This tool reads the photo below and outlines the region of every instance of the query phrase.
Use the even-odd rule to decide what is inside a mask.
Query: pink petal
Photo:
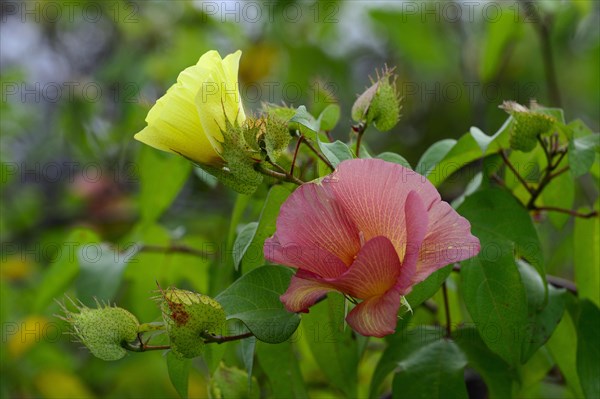
[[[347,315],[346,320],[352,329],[364,336],[369,336],[382,337],[394,333],[397,323],[397,315],[401,302],[401,297],[398,291],[393,289],[382,295],[367,299],[359,304]]]
[[[335,278],[343,273],[347,271],[347,266],[337,257],[326,250],[322,249],[315,245],[311,246],[301,246],[292,243],[286,246],[281,245],[279,241],[279,230],[274,236],[266,240],[264,246],[264,254],[265,258],[275,263],[309,271],[321,277],[330,278]]]
[[[362,247],[355,260],[346,273],[336,279],[332,280],[327,279],[326,281],[341,291],[354,297],[363,299],[382,295],[394,286],[401,272],[401,265],[394,247],[388,238],[379,236],[370,240]]]
[[[291,280],[290,285],[285,293],[280,298],[288,311],[293,312],[308,312],[308,308],[314,304],[328,292],[329,292],[335,289],[326,284],[313,280],[308,280],[294,275]],[[301,270],[297,273],[301,275]]]
[[[470,223],[456,212],[448,203],[442,201],[438,201],[428,210],[429,220],[428,232],[423,241],[420,257],[416,266],[416,272],[412,279],[414,284],[424,280],[433,272],[449,264],[463,260],[475,256],[479,253],[480,247],[479,239],[471,234],[470,227]]]
[[[364,236],[365,242],[377,236],[384,236],[390,239],[396,249],[400,259],[404,258],[407,240],[405,214],[405,204],[409,193],[414,190],[423,202],[427,210],[433,202],[440,200],[438,192],[426,178],[403,166],[376,159],[355,159],[341,162],[336,171],[323,181],[324,185],[333,192],[335,198]]]
[[[415,191],[410,191],[407,197],[405,205],[405,211],[406,234],[407,238],[406,251],[402,264],[402,271],[397,283],[397,287],[403,295],[407,294],[411,290],[415,273],[417,269],[417,263],[421,250],[424,238],[427,232],[428,224],[428,215],[424,204],[420,197]]]
[[[320,183],[309,183],[301,186],[291,195],[281,207],[277,222],[277,233],[273,240],[269,240],[269,245],[274,246],[280,245],[284,248],[299,248],[303,254],[315,252],[315,249],[322,250],[338,258],[347,266],[351,264],[360,248],[359,232],[354,224],[327,189]],[[324,270],[320,260],[311,270],[324,277],[333,277],[330,272]],[[265,249],[265,257],[272,261],[277,261],[268,253]],[[337,275],[346,270],[336,270]],[[298,264],[289,266],[304,267]]]

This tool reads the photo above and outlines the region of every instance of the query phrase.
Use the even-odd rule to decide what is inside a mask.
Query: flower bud
[[[362,94],[358,98],[355,102],[352,108],[352,118],[356,121],[374,125],[380,131],[387,131],[393,128],[399,120],[401,107],[400,100],[395,87],[395,77],[392,70],[385,69],[380,77]]]
[[[537,144],[538,138],[540,135],[548,132],[556,121],[556,119],[543,113],[531,110],[524,106],[512,101],[506,101],[499,107],[510,114],[514,119],[514,123],[510,135],[510,148],[524,152],[529,152],[533,150]]]
[[[219,303],[208,296],[190,291],[173,288],[169,288],[161,293],[160,304],[167,332],[171,342],[171,350],[178,356],[184,358],[193,358],[202,354],[204,343],[202,336],[209,334],[219,334],[225,322],[225,312]]]
[[[97,308],[89,308],[81,304],[77,308],[78,312],[70,312],[62,305],[65,315],[62,319],[70,323],[73,329],[73,333],[90,351],[95,356],[106,361],[112,361],[120,359],[125,356],[126,351],[121,344],[132,341],[137,337],[139,323],[136,317],[125,309],[117,307],[105,306],[97,302]]]

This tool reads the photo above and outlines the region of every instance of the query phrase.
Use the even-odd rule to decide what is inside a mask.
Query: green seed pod
[[[168,288],[161,293],[160,304],[167,331],[171,342],[171,349],[178,356],[184,358],[193,358],[202,354],[204,343],[202,336],[208,334],[220,334],[225,321],[225,313],[220,304],[208,296],[189,291],[172,288]]]
[[[260,391],[258,383],[255,377],[252,377],[250,387],[248,381],[248,375],[246,371],[233,367],[226,367],[222,362],[219,367],[213,375],[210,381],[209,388],[209,398],[214,399],[258,399],[260,396]]]
[[[543,134],[548,132],[556,121],[555,118],[545,114],[531,110],[515,102],[509,101],[505,101],[501,107],[514,118],[514,123],[510,135],[510,148],[524,152],[531,152],[536,146],[538,141],[538,137]]]
[[[103,305],[97,302],[98,307],[94,309],[81,305],[77,307],[78,312],[71,312],[62,306],[66,316],[60,317],[70,323],[73,328],[73,333],[90,351],[95,356],[106,361],[112,361],[120,359],[125,356],[126,351],[122,346],[123,343],[132,341],[136,339],[139,325],[137,318],[133,314],[122,308]]]
[[[356,121],[374,125],[380,131],[387,131],[393,128],[399,120],[401,108],[400,99],[397,93],[395,83],[395,75],[393,75],[391,70],[386,69],[378,79],[362,94],[358,98],[355,102],[352,108],[352,118]]]

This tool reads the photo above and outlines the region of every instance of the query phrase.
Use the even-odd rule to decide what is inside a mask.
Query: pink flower
[[[424,177],[399,165],[375,159],[355,159],[342,162],[333,173],[320,180],[302,185],[282,205],[277,221],[275,234],[265,242],[264,253],[267,260],[299,269],[281,300],[290,312],[304,312],[329,291],[338,291],[362,301],[347,315],[346,320],[353,329],[363,335],[381,337],[394,332],[402,295],[408,294],[414,286],[445,265],[475,256],[479,251],[479,240],[470,233],[470,224],[441,199],[435,187]]]

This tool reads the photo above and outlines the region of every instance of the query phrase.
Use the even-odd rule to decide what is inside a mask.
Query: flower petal
[[[401,265],[394,247],[390,240],[385,237],[379,236],[370,240],[362,247],[355,260],[346,273],[336,279],[327,281],[336,287],[341,291],[354,297],[363,299],[382,295],[395,285],[398,278],[401,273]]]
[[[326,284],[321,283],[317,281],[304,279],[296,275],[291,278],[290,285],[285,293],[279,298],[289,312],[307,312],[309,307],[314,304],[328,292],[329,292],[335,289]],[[298,274],[302,275],[300,270]]]
[[[413,283],[417,283],[423,280],[436,270],[446,265],[466,259],[475,256],[479,253],[480,247],[479,239],[471,234],[470,227],[470,223],[456,212],[447,202],[439,201],[434,204],[428,212],[429,218],[428,232],[423,242],[420,256],[416,268],[416,272],[413,278]]]
[[[407,240],[405,224],[405,203],[409,192],[415,191],[421,198],[427,210],[431,200],[435,198],[439,199],[439,195],[434,187],[426,178],[403,166],[376,159],[355,159],[341,162],[335,172],[323,180],[323,184],[333,192],[337,201],[363,234],[366,241],[378,236],[388,237],[394,245],[400,259],[404,258]]]
[[[397,290],[393,289],[382,295],[364,300],[359,304],[347,315],[346,320],[352,329],[364,336],[369,336],[382,337],[394,333],[397,323],[397,316],[401,303],[401,296]]]
[[[360,240],[358,231],[353,223],[324,186],[318,183],[309,183],[301,186],[289,197],[281,207],[277,222],[277,241],[269,241],[270,244],[279,244],[285,248],[292,247],[298,248],[303,253],[309,254],[319,250],[324,250],[338,258],[348,267],[354,260],[354,256],[360,251]],[[336,277],[346,270],[337,270],[335,275],[323,270],[309,269],[323,277]],[[269,254],[265,251],[266,258],[275,261]]]
[[[323,277],[334,278],[345,272],[347,269],[346,265],[337,257],[325,250],[316,246],[300,246],[292,243],[286,246],[281,245],[277,233],[274,236],[266,240],[264,246],[264,254],[265,258],[275,263],[296,268],[314,273],[318,277]]]
[[[413,284],[413,280],[417,267],[417,263],[420,253],[423,241],[428,229],[428,215],[424,204],[419,195],[414,191],[410,191],[406,200],[404,214],[405,212],[406,233],[407,239],[405,256],[402,261],[402,270],[397,283],[397,287],[404,296],[411,290]]]

